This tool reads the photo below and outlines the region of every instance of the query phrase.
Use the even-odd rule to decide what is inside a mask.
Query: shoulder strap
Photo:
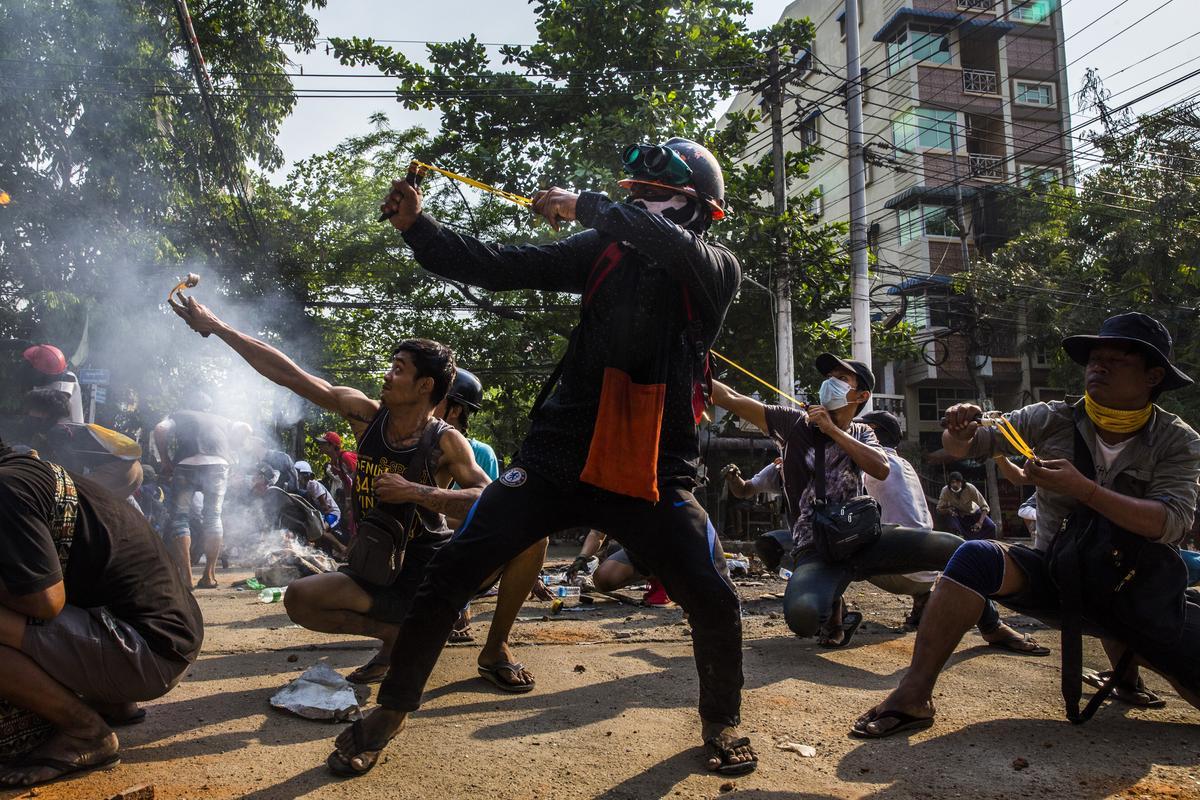
[[[78,514],[78,494],[75,484],[64,468],[54,463],[44,462],[52,471],[55,479],[55,515],[51,528],[51,534],[54,540],[61,568],[65,572],[69,560]]]
[[[820,431],[814,429],[813,437],[814,457],[814,473],[811,478],[814,482],[814,495],[816,500],[822,503],[826,503],[826,485],[825,454],[826,436]]]

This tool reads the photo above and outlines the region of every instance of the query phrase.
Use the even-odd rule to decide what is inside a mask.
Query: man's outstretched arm
[[[712,400],[713,404],[735,414],[740,418],[754,425],[766,434],[770,435],[766,415],[765,406],[762,402],[740,394],[718,381],[713,380]]]
[[[383,212],[392,214],[390,221],[403,235],[421,266],[434,274],[492,291],[522,289],[582,293],[591,267],[600,252],[601,239],[593,234],[580,235],[549,244],[516,246],[486,243],[444,227],[428,214],[422,213],[422,192],[403,181],[394,181],[392,191],[381,206]]]
[[[378,401],[370,399],[358,389],[334,385],[323,379],[306,372],[290,358],[271,345],[237,330],[217,317],[211,310],[189,297],[186,307],[173,306],[176,312],[195,332],[214,334],[233,349],[252,367],[267,379],[290,390],[316,405],[345,417],[356,429],[356,434],[371,421],[379,407]]]

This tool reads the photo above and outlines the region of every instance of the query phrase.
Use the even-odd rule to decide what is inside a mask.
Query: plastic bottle
[[[551,594],[559,598],[579,597],[581,594],[581,588],[578,586],[562,585],[558,585],[551,590]]]
[[[281,601],[286,591],[286,587],[269,587],[262,589],[258,596],[261,603],[269,604]]]
[[[563,583],[565,577],[565,573],[557,572],[546,573],[541,576],[541,579],[544,585],[549,586],[555,586]]]
[[[781,579],[788,580],[792,575],[792,571],[786,569],[781,567],[778,574]]]

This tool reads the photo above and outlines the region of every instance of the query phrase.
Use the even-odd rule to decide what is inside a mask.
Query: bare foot
[[[736,727],[706,722],[702,728],[702,736],[708,755],[705,764],[706,770],[728,774],[744,774],[756,770],[758,759],[757,754],[747,738],[741,736]]]
[[[106,734],[90,740],[59,732],[10,767],[0,772],[0,785],[25,787],[56,780],[76,773],[115,766],[119,763],[119,744],[116,734],[110,731]]]

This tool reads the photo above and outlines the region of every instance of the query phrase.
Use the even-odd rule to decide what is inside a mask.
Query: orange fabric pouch
[[[609,491],[654,502],[658,502],[657,471],[659,443],[666,393],[666,384],[637,384],[625,371],[612,367],[605,367],[598,412],[585,466],[580,475],[582,481]]]

